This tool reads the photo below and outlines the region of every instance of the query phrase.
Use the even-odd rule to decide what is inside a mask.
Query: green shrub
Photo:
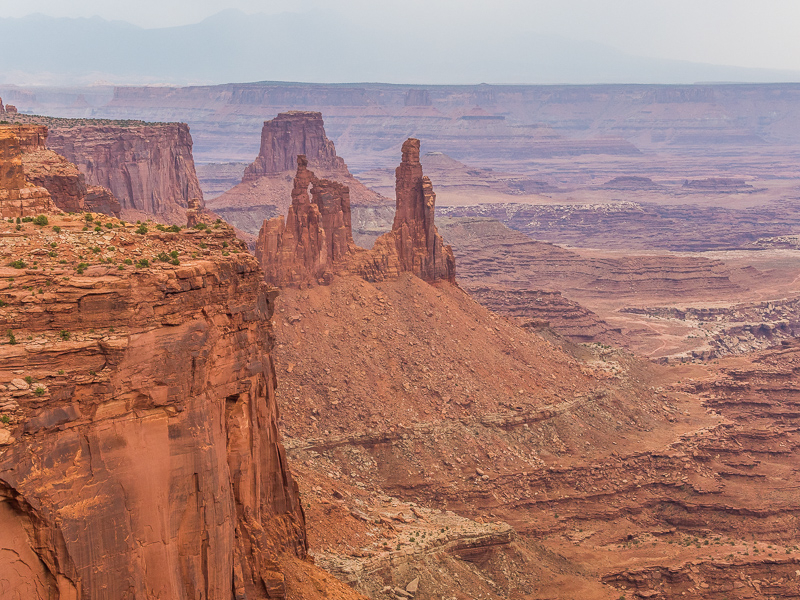
[[[138,228],[134,231],[137,233],[143,235],[147,233],[148,229],[146,225],[142,224],[140,224]]]
[[[4,415],[0,417],[0,422],[6,424],[10,423],[10,418],[8,415]]]
[[[46,215],[38,215],[33,221],[34,224],[40,226],[45,226],[49,223],[48,219]]]
[[[174,258],[169,262],[173,265],[180,265],[180,261],[178,258]]]
[[[164,252],[163,251],[158,254],[156,258],[160,261],[163,262],[168,262],[170,259],[168,255]]]
[[[102,227],[98,226],[97,225],[94,229],[95,232],[100,232],[102,231]]]
[[[111,229],[115,226],[110,222],[106,222],[108,223],[105,223],[105,227],[109,229]]]
[[[132,265],[133,263],[132,259],[128,258],[125,258],[123,262],[127,265]]]
[[[55,233],[59,233],[61,232],[61,228],[58,226],[53,226],[53,228],[52,228]]]
[[[181,231],[181,228],[177,225],[173,225],[166,229],[169,232],[177,233]]]
[[[12,330],[9,329],[7,332],[8,340],[8,344],[12,345],[16,345],[17,341],[15,336]]]
[[[19,259],[9,263],[9,266],[16,269],[23,269],[27,267],[27,265],[23,260]]]
[[[85,221],[87,222],[91,222],[93,221],[93,217],[90,213],[86,213],[84,216]]]
[[[136,264],[137,267],[142,268],[146,268],[150,266],[150,263],[148,259],[143,258],[139,260]]]
[[[70,332],[69,332],[65,330],[61,330],[59,334],[60,336],[63,341],[67,341],[69,340],[71,335]]]
[[[44,395],[45,391],[44,388],[40,387],[37,387],[34,392],[36,396],[40,396]]]
[[[84,271],[89,265],[84,262],[80,262],[76,269],[76,270],[78,274],[82,274]]]
[[[99,253],[101,252],[101,248],[97,247],[94,247],[91,249],[93,253]]]

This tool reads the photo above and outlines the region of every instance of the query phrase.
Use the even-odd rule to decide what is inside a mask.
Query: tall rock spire
[[[451,248],[445,245],[435,225],[435,195],[430,179],[424,175],[420,161],[420,140],[411,137],[403,144],[401,164],[396,168],[396,211],[392,231],[395,241],[401,271],[412,272],[426,281],[445,280],[455,283],[455,263]]]

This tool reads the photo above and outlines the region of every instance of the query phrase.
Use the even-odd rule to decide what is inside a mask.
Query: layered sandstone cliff
[[[272,599],[293,595],[319,597],[333,591],[329,578],[307,562],[304,517],[278,432],[271,319],[275,294],[265,285],[259,266],[227,227],[171,233],[134,231],[134,227],[109,217],[102,232],[85,231],[83,215],[49,214],[50,223],[58,228],[0,222],[0,300],[0,507],[0,597],[43,599],[145,598]],[[21,174],[2,169],[4,183],[22,183]],[[349,592],[340,585],[336,597],[346,598]]]
[[[349,188],[337,182],[319,178],[310,170],[305,156],[297,156],[297,170],[291,195],[292,203],[285,221],[282,216],[263,221],[256,247],[256,254],[269,283],[280,286],[295,286],[329,282],[334,274],[355,273],[370,281],[378,281],[409,272],[428,282],[443,280],[455,283],[455,262],[451,248],[445,245],[434,224],[435,195],[430,180],[423,175],[419,159],[419,140],[409,138],[403,146],[402,161],[396,172],[397,182],[396,212],[392,231],[380,237],[369,252],[354,245],[352,235]]]
[[[2,126],[4,130],[12,133],[18,139],[21,163],[25,180],[37,187],[44,188],[49,192],[53,202],[59,209],[70,212],[78,212],[86,210],[119,216],[120,207],[119,203],[110,191],[100,186],[87,186],[84,176],[77,167],[55,152],[47,148],[48,129],[45,125],[27,123]]]
[[[120,202],[123,216],[131,220],[147,216],[175,224],[183,224],[186,219],[185,213],[190,199],[203,199],[195,171],[192,149],[192,139],[187,125],[180,123],[168,123],[134,126],[112,125],[83,125],[51,128],[48,140],[48,146],[78,166],[90,185],[107,187]]]
[[[333,142],[326,137],[321,112],[290,111],[265,122],[262,130],[260,151],[256,160],[245,169],[241,183],[225,193],[209,201],[207,207],[247,233],[257,234],[264,220],[287,213],[289,208],[297,156],[305,155],[309,167],[319,177],[348,187],[350,199],[354,205],[385,205],[389,200],[366,187],[357,179],[351,175],[343,159],[337,155]]]
[[[57,210],[53,203],[50,195],[45,188],[34,185],[26,180],[22,156],[22,149],[26,141],[18,135],[18,128],[10,126],[0,126],[0,217],[4,218],[27,217],[33,217],[45,212],[51,212]]]

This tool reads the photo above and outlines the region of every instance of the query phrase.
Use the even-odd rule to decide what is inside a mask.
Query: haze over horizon
[[[10,58],[0,70],[0,82],[7,84],[86,84],[91,82],[200,84],[268,80],[331,82],[371,81],[393,83],[691,83],[703,81],[800,81],[800,41],[792,26],[800,17],[800,4],[787,0],[767,0],[756,5],[746,0],[678,0],[668,4],[647,0],[568,0],[561,2],[509,0],[442,0],[395,3],[348,0],[333,4],[319,0],[199,0],[144,0],[136,4],[98,0],[32,0],[24,4],[1,1],[0,33],[8,45]],[[36,32],[40,35],[35,48],[23,40]]]

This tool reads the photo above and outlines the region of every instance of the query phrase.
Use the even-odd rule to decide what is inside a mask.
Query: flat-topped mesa
[[[330,281],[334,265],[341,262],[355,250],[352,236],[349,191],[348,187],[337,182],[318,178],[308,167],[308,159],[303,155],[297,155],[297,169],[292,192],[292,203],[285,221],[283,216],[264,221],[256,245],[256,255],[264,271],[267,282],[279,286],[298,286]]]
[[[59,212],[45,188],[33,185],[27,181],[22,158],[22,143],[16,132],[17,127],[1,126],[0,131],[0,218],[10,218],[34,216],[44,213]]]
[[[334,143],[326,137],[322,116],[320,112],[291,111],[279,114],[274,119],[265,122],[262,129],[261,144],[259,155],[245,170],[242,182],[252,181],[264,176],[280,174],[294,169],[297,155],[306,156],[311,167],[328,175],[351,176],[344,161],[336,155]]]

